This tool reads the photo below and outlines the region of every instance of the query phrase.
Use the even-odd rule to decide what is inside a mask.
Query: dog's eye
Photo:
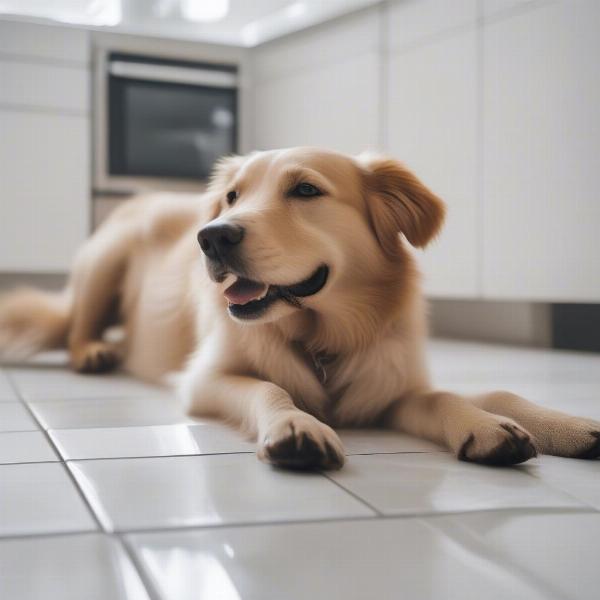
[[[238,196],[237,192],[235,191],[231,191],[229,192],[228,192],[226,197],[228,205],[232,205],[236,200]]]
[[[289,195],[291,196],[309,198],[307,197],[312,197],[321,196],[322,192],[315,186],[309,183],[303,182],[300,183],[290,190]]]

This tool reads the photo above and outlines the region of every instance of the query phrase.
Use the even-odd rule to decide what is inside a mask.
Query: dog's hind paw
[[[88,343],[75,351],[71,350],[71,364],[76,371],[83,373],[101,373],[111,371],[117,367],[121,358],[117,349],[114,345],[101,341],[94,341]]]

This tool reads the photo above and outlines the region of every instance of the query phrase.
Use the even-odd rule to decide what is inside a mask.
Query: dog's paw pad
[[[87,345],[72,358],[73,367],[79,372],[84,373],[101,373],[110,371],[117,367],[120,361],[120,356],[116,349],[112,345],[101,342],[94,342]]]
[[[461,460],[496,466],[507,466],[522,463],[537,455],[537,450],[530,436],[527,432],[510,422],[499,423],[493,434],[487,433],[471,433],[463,443],[457,456]]]
[[[305,423],[292,422],[282,431],[277,431],[265,438],[259,451],[259,458],[278,467],[303,470],[328,469],[339,469],[344,463],[344,453],[335,433],[315,419],[315,423],[307,427]]]
[[[591,443],[589,447],[585,450],[579,454],[575,456],[575,458],[584,459],[595,459],[600,458],[600,431],[591,431],[590,434],[591,439]]]

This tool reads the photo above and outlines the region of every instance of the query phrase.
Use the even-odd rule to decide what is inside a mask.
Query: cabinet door
[[[90,205],[88,136],[89,121],[86,117],[37,112],[0,110],[0,271],[15,272],[62,272],[69,268],[74,252],[88,234]]]
[[[379,130],[378,125],[378,57],[374,52],[331,65],[319,66],[284,77],[262,83],[255,93],[257,111],[255,125],[257,148],[267,149],[306,145],[320,146],[353,154],[377,146]]]
[[[473,28],[466,31],[410,50],[393,53],[389,56],[388,115],[387,133],[389,149],[392,155],[403,161],[436,193],[446,201],[448,209],[447,220],[439,238],[420,256],[427,294],[439,297],[473,297],[479,293],[478,278],[478,255],[480,230],[478,225],[477,154],[477,31]]]
[[[484,31],[484,249],[483,262],[484,292],[486,297],[551,301],[600,301],[600,86],[598,75],[600,3],[595,0],[576,0],[553,3],[486,25]]]

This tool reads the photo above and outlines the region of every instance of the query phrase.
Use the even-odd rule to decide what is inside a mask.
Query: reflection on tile
[[[66,429],[50,430],[50,435],[65,459],[85,459],[166,456],[246,452],[255,452],[255,444],[245,441],[241,434],[223,425],[213,422],[203,422],[191,425],[165,425],[141,427],[123,427],[88,429]]]
[[[43,433],[39,431],[22,431],[18,432],[10,432],[0,433],[0,464],[32,462],[36,462],[57,461],[58,459]]]
[[[12,401],[16,401],[18,399],[13,390],[5,374],[0,370],[0,402]]]
[[[579,502],[569,496],[551,488],[517,468],[494,468],[461,462],[448,453],[421,453],[360,456],[351,457],[343,470],[330,474],[334,480],[385,514],[420,514],[522,507],[565,507],[582,506]]]
[[[40,401],[91,398],[116,398],[135,397],[139,398],[154,397],[173,397],[173,391],[144,383],[123,374],[85,375],[75,373],[64,368],[48,366],[38,366],[40,367],[14,368],[10,370],[13,379],[25,400],[30,401]]]
[[[487,512],[475,514],[430,518],[432,526],[457,540],[458,544],[474,554],[491,549],[497,559],[507,565],[508,569],[529,581],[549,598],[571,598],[595,600],[598,596],[598,559],[597,550],[600,537],[600,514],[553,513]]]
[[[338,432],[345,448],[347,455],[362,454],[391,453],[432,452],[447,450],[425,440],[409,435],[391,431],[372,429],[361,430],[356,429],[354,430],[340,430]]]
[[[541,599],[545,597],[511,571],[459,546],[446,536],[414,519],[401,519],[267,526],[263,527],[223,528],[201,531],[129,535],[136,552],[153,583],[165,600],[195,600],[199,598],[281,600],[331,599],[339,598],[360,600],[370,598],[381,600],[414,599],[485,598],[489,600],[513,598]]]
[[[70,462],[69,466],[104,525],[108,530],[205,525],[227,523],[330,518],[372,515],[370,510],[320,474],[294,473],[278,471],[259,462],[254,455],[246,454],[221,455]]]
[[[13,539],[0,541],[0,588],[5,599],[24,600],[54,599],[67,600],[141,600],[149,598],[138,575],[118,541],[99,534],[42,538]]]
[[[48,429],[107,427],[126,427],[191,423],[195,422],[186,416],[181,406],[176,400],[156,397],[145,398],[119,398],[31,402],[30,406],[44,427]]]
[[[62,464],[54,463],[39,463],[35,464],[0,465],[0,535],[26,534],[91,530],[96,528],[93,520]]]
[[[38,427],[25,407],[19,402],[4,402],[0,404],[0,432],[21,431],[33,431],[38,430]]]
[[[600,510],[600,460],[580,460],[548,456],[543,456],[534,463],[525,465],[526,471],[546,484],[558,489],[588,505]]]

